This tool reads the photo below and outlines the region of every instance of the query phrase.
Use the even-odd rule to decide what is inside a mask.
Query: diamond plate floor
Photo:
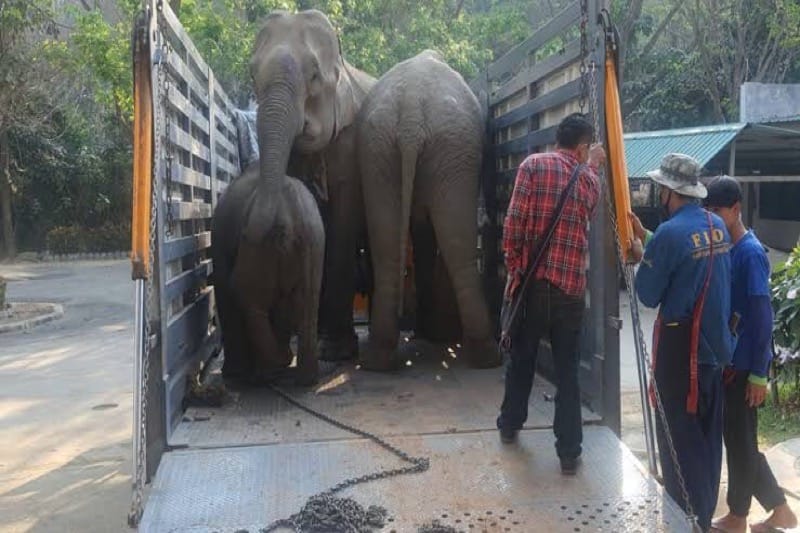
[[[412,454],[430,456],[432,468],[426,473],[371,483],[345,492],[363,505],[380,504],[389,509],[391,521],[383,531],[408,532],[433,519],[465,531],[566,532],[595,531],[683,532],[689,530],[679,509],[607,428],[585,427],[584,464],[576,477],[561,477],[550,430],[523,430],[518,445],[502,446],[495,431],[450,435],[409,436],[393,438],[392,442]],[[163,456],[139,530],[146,533],[231,532],[244,528],[253,533],[273,520],[294,514],[309,496],[347,477],[398,464],[395,459],[369,441],[354,440],[218,449],[174,451]]]
[[[396,373],[376,373],[361,371],[351,364],[340,365],[311,392],[301,389],[291,391],[293,395],[309,406],[341,420],[384,436],[448,433],[493,429],[503,394],[503,368],[480,370],[469,369],[458,357],[458,344],[450,349],[412,342],[408,344],[406,356],[411,365]],[[298,410],[267,389],[248,388],[232,392],[232,400],[220,408],[190,408],[170,438],[170,445],[206,448],[350,438],[350,435]],[[554,409],[552,398],[555,393],[553,386],[537,376],[531,397],[526,428],[546,428],[551,426]],[[588,409],[583,409],[584,422],[598,421],[600,417]]]

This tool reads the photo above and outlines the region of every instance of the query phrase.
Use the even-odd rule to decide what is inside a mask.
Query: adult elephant
[[[374,275],[374,290],[369,343],[361,364],[367,369],[383,370],[397,367],[398,316],[402,309],[402,292],[407,241],[409,228],[430,225],[454,289],[464,336],[462,354],[475,367],[499,366],[501,359],[493,335],[477,269],[477,196],[483,146],[484,127],[479,103],[461,76],[447,65],[435,51],[426,51],[393,67],[378,81],[362,107],[357,120],[360,171]]]
[[[256,290],[245,296],[248,286],[261,287],[269,264],[297,256],[295,250],[271,244],[288,242],[287,235],[305,236],[313,240],[316,236],[314,217],[308,210],[307,199],[287,173],[312,182],[329,214],[328,250],[349,249],[352,253],[328,254],[324,257],[325,269],[342,278],[332,291],[330,283],[324,288],[321,305],[318,290],[304,295],[303,307],[315,315],[320,304],[323,321],[339,344],[352,343],[352,303],[354,287],[356,225],[361,201],[354,161],[354,133],[350,127],[374,79],[352,67],[343,59],[337,33],[326,16],[319,11],[311,10],[293,14],[278,10],[268,15],[256,39],[250,66],[258,108],[256,122],[259,151],[258,165],[232,185],[220,201],[217,211],[225,204],[231,214],[216,213],[212,240],[215,268],[214,280],[226,357],[223,373],[227,375],[247,375],[253,371],[253,332],[241,329],[248,321],[242,297],[261,299]],[[286,330],[284,319],[292,313],[277,312],[262,320],[262,326]],[[277,352],[267,357],[268,361],[285,362],[285,354],[281,345]],[[223,227],[219,222],[224,218],[239,216],[240,220]],[[284,279],[270,282],[273,288],[282,286]],[[301,272],[305,265],[296,262],[295,268]],[[282,305],[288,305],[286,298],[278,298]],[[313,350],[305,345],[300,351]]]

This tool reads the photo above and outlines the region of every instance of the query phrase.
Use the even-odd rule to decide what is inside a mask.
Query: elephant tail
[[[401,296],[398,300],[399,306],[397,311],[399,316],[403,315],[405,297],[403,289],[406,266],[412,201],[418,154],[418,148],[415,142],[403,143],[400,150],[401,154],[401,194],[400,199],[401,215],[399,228],[400,234],[400,272],[399,287]]]

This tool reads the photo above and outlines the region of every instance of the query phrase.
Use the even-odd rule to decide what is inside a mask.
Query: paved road
[[[0,265],[0,274],[9,279],[8,298],[15,301],[44,301],[61,303],[65,311],[64,318],[23,333],[0,334],[0,532],[88,532],[127,531],[125,521],[130,497],[130,446],[132,387],[132,329],[133,289],[127,261],[85,263]]]

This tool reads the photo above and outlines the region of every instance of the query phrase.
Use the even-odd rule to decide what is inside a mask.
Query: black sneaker
[[[574,458],[561,458],[560,461],[561,471],[562,475],[568,476],[572,476],[576,475],[579,466],[581,462],[580,456]]]
[[[517,439],[518,434],[518,430],[514,430],[505,428],[499,428],[501,442],[505,444],[510,444],[514,443]]]

